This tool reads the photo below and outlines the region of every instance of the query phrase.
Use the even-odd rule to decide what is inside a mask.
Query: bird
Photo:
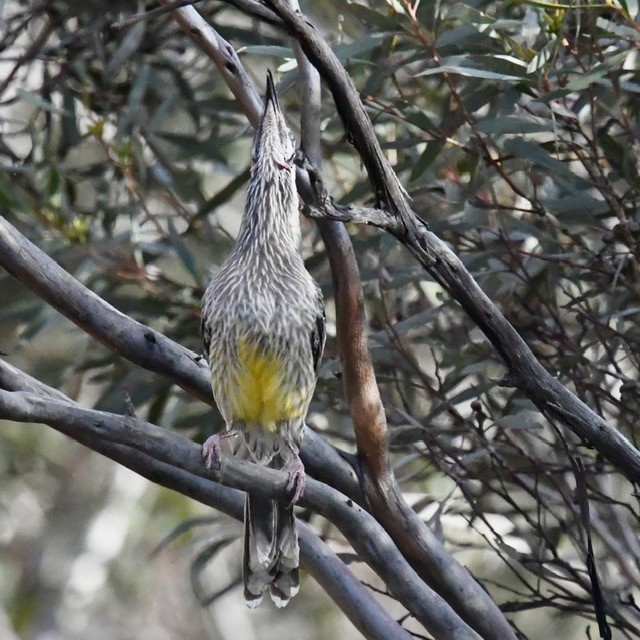
[[[213,395],[225,423],[225,430],[208,438],[203,446],[204,462],[209,467],[220,460],[222,440],[233,440],[232,455],[258,464],[284,470],[288,475],[289,502],[269,500],[247,493],[245,498],[243,572],[244,594],[247,605],[252,608],[259,605],[267,588],[276,607],[284,607],[299,590],[299,547],[293,508],[304,492],[305,480],[304,466],[299,456],[307,412],[316,386],[318,369],[325,343],[325,315],[321,289],[305,267],[301,251],[301,231],[295,173],[296,140],[281,110],[272,74],[268,71],[264,105],[252,145],[252,163],[244,210],[236,242],[230,254],[213,276],[202,298],[202,332],[204,353],[209,363]]]

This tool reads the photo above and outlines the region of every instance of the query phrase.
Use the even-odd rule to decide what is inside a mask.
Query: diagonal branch
[[[287,31],[298,41],[306,56],[318,70],[330,89],[349,138],[357,150],[365,166],[379,202],[388,207],[395,213],[408,230],[414,227],[415,221],[409,206],[407,194],[386,157],[377,139],[373,125],[363,106],[359,93],[350,77],[328,43],[315,29],[310,22],[301,12],[293,10],[285,0],[265,0],[266,4],[280,17]]]
[[[395,173],[384,156],[373,127],[350,77],[329,46],[301,13],[293,11],[283,0],[267,0],[269,4],[285,23],[287,29],[298,41],[331,90],[338,110],[363,161],[379,196],[383,193],[382,203],[389,208],[388,224],[382,225],[410,250],[423,267],[446,289],[483,331],[505,362],[515,383],[545,415],[556,418],[592,445],[632,482],[640,482],[640,452],[620,433],[545,370],[513,327],[496,306],[483,292],[459,259],[427,226],[409,207],[406,196]],[[381,221],[381,214],[375,213],[377,220]],[[344,215],[333,219],[344,219]]]
[[[369,591],[353,574],[330,548],[305,524],[298,521],[301,561],[305,568],[325,590],[363,635],[372,640],[385,640],[391,637],[401,640],[411,640],[410,634],[400,627],[396,621],[380,607]],[[127,445],[111,442],[107,439],[91,437],[88,447],[125,466],[154,482],[221,511],[238,520],[243,520],[244,498],[240,491],[222,485]],[[0,359],[0,389],[25,392],[36,396],[45,402],[50,398],[67,404],[66,410],[71,413],[76,405],[62,393],[29,376]],[[3,407],[0,399],[0,414]]]
[[[324,218],[372,225],[388,231],[410,250],[419,263],[450,293],[483,331],[509,369],[509,381],[534,402],[543,414],[562,423],[599,452],[621,473],[632,482],[640,482],[640,453],[626,437],[608,423],[546,370],[535,357],[524,340],[478,285],[456,254],[421,222],[415,233],[406,233],[391,214],[379,209],[334,205],[325,193],[318,176],[314,176],[312,183],[321,195],[316,200],[320,206],[305,207],[304,212],[312,218]]]
[[[253,127],[257,126],[262,110],[262,100],[255,87],[246,73],[234,48],[214,30],[193,6],[187,6],[176,9],[172,12],[173,17],[183,30],[191,39],[215,64],[220,74],[238,102],[243,108],[248,119]],[[250,1],[238,2],[243,10],[251,9],[251,13],[256,12],[256,16],[262,18],[259,3]],[[166,6],[170,4],[172,0],[159,0],[159,4]],[[261,7],[272,15],[271,10]],[[235,1],[229,3],[236,5]]]
[[[286,473],[242,461],[232,456],[223,456],[218,470],[210,471],[204,465],[200,446],[185,437],[134,417],[82,408],[70,400],[62,400],[56,392],[48,394],[0,389],[0,417],[20,422],[42,422],[90,448],[101,451],[102,445],[129,449],[131,460],[141,453],[139,469],[144,460],[150,459],[197,477],[209,480],[213,474],[221,484],[266,498],[286,500],[288,495],[288,478]],[[473,640],[480,640],[479,636],[458,617],[444,600],[424,584],[402,556],[389,536],[373,517],[347,497],[327,485],[309,478],[300,504],[320,514],[337,526],[359,555],[381,578],[395,597],[439,640],[447,640],[452,637]],[[15,382],[15,368],[11,373]]]
[[[4,218],[0,215],[0,266],[87,333],[112,350],[132,362],[148,370],[166,376],[195,397],[210,405],[214,405],[206,362],[202,357],[181,346],[157,331],[126,316],[88,289],[23,236]],[[355,500],[361,500],[353,471],[344,458],[320,436],[307,428],[302,453],[305,464],[317,478],[325,480]]]

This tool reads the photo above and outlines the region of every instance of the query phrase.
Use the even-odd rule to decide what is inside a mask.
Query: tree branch
[[[22,235],[4,218],[0,215],[0,265],[40,297],[87,333],[116,353],[147,370],[166,376],[195,397],[210,405],[214,405],[209,378],[209,371],[204,358],[179,345],[160,333],[126,316],[85,287]],[[302,455],[306,466],[318,479],[325,480],[356,501],[362,501],[359,488],[352,468],[338,452],[310,429],[306,429]]]
[[[484,637],[499,640],[514,640],[515,634],[497,606],[470,574],[449,554],[441,543],[405,501],[388,463],[387,425],[367,345],[362,292],[358,269],[350,239],[342,225],[320,225],[330,259],[336,300],[339,346],[344,382],[355,427],[359,456],[372,481],[363,483],[374,514],[391,534],[396,543],[426,584],[432,585],[471,626],[480,631]],[[320,161],[319,137],[310,129],[315,126],[313,112],[319,89],[314,86],[315,82],[304,62],[301,67],[307,99],[311,100],[310,109],[303,124],[305,150],[314,161]],[[315,204],[321,182],[315,170],[309,172],[298,166],[297,176],[298,188],[305,202]],[[239,100],[249,119],[253,122],[253,101],[240,95]],[[197,13],[193,7],[181,9],[184,29],[190,28],[186,9]],[[211,41],[226,42],[209,25]],[[229,51],[230,45],[224,43],[217,48]],[[381,163],[389,168],[386,159],[383,155]]]
[[[193,6],[185,6],[172,11],[172,16],[190,38],[215,64],[220,74],[238,102],[243,108],[252,126],[257,126],[262,110],[262,100],[244,69],[234,48],[228,43],[213,29]],[[230,4],[240,4],[243,9],[250,5],[253,11],[257,11],[258,3],[240,0],[236,0]],[[168,6],[172,0],[158,0],[161,5]],[[263,9],[273,15],[271,11],[263,7]]]
[[[483,331],[509,369],[509,381],[529,398],[546,417],[559,421],[602,454],[615,468],[632,482],[640,482],[640,453],[624,435],[614,428],[547,371],[534,356],[527,344],[478,285],[457,255],[418,218],[419,225],[414,233],[408,233],[395,222],[391,214],[380,209],[334,205],[326,196],[318,207],[306,206],[304,212],[314,219],[325,216],[330,219],[372,225],[388,231],[407,247],[418,261],[457,301]],[[311,182],[322,193],[318,175]]]
[[[149,458],[197,477],[210,479],[212,475],[223,485],[250,492],[263,498],[286,500],[288,496],[286,473],[242,461],[232,456],[223,456],[218,470],[208,470],[203,463],[200,446],[185,437],[134,417],[81,408],[70,400],[62,400],[52,394],[45,396],[26,391],[10,391],[0,388],[0,417],[20,422],[42,422],[90,448],[103,452],[102,444],[124,447],[130,451],[129,461],[138,459],[137,468],[144,467],[143,462]],[[300,504],[322,515],[338,527],[359,555],[383,580],[391,592],[435,638],[447,640],[452,637],[479,640],[479,636],[462,621],[442,598],[426,586],[405,560],[389,536],[371,515],[348,498],[329,486],[309,478]]]
[[[377,385],[369,351],[364,310],[364,296],[355,253],[344,224],[324,218],[316,220],[327,250],[331,269],[336,308],[337,339],[345,389],[355,430],[359,458],[364,459],[365,465],[378,479],[390,473],[388,450],[388,437],[383,407]],[[317,71],[309,62],[298,42],[294,40],[294,50],[302,78],[303,100],[305,107],[301,112],[301,149],[310,166],[303,165],[313,184],[322,166],[320,123],[321,92],[320,77]],[[298,9],[297,0],[289,0],[294,9]],[[318,192],[314,185],[314,203]]]
[[[394,221],[374,210],[371,223],[386,229],[409,248],[421,265],[442,285],[484,332],[506,363],[517,385],[545,415],[556,418],[593,446],[632,482],[640,482],[640,452],[623,436],[545,370],[513,327],[481,289],[459,259],[426,225],[409,207],[404,190],[382,151],[369,118],[350,77],[329,46],[301,13],[293,11],[283,0],[267,0],[267,4],[279,15],[290,34],[294,36],[330,88],[340,115],[365,165],[379,197],[389,208]],[[328,218],[345,220],[345,211],[340,211],[337,216]],[[359,222],[363,221],[363,210],[359,210]]]
[[[373,640],[386,640],[392,637],[401,640],[411,640],[411,636],[378,604],[369,591],[352,573],[329,547],[304,523],[297,521],[300,544],[301,561],[306,570],[312,575],[364,636]],[[242,492],[220,484],[123,443],[112,442],[105,438],[89,437],[83,444],[145,477],[155,483],[169,488],[242,521],[244,513],[244,498]],[[45,404],[49,398],[66,404],[65,410],[70,413],[78,406],[62,393],[42,383],[0,359],[0,389],[36,395]],[[3,409],[2,396],[0,391],[0,413]],[[177,441],[184,440],[183,436],[176,436]],[[20,396],[14,395],[14,400]],[[170,441],[167,446],[173,446]]]
[[[415,223],[406,192],[386,157],[377,139],[373,125],[365,110],[357,90],[348,74],[326,41],[314,28],[309,21],[301,12],[292,10],[285,0],[265,0],[266,4],[279,16],[288,32],[296,39],[311,62],[318,70],[330,89],[349,138],[356,148],[367,170],[371,182],[375,189],[378,202],[382,202],[392,210],[409,231]]]

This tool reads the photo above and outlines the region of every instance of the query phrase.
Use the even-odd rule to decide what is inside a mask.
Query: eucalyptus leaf
[[[454,65],[442,65],[437,67],[425,70],[415,74],[415,77],[420,77],[436,75],[447,73],[481,79],[497,80],[507,82],[512,82],[521,81],[522,77],[490,71],[484,69],[458,66]]]

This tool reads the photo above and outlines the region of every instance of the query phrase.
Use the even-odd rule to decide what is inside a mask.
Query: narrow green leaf
[[[413,77],[421,77],[449,73],[462,76],[482,79],[486,79],[510,82],[518,82],[524,80],[521,77],[489,71],[484,69],[480,69],[450,65],[444,65],[439,67],[428,69],[418,73]]]
[[[623,51],[609,57],[605,61],[594,66],[587,73],[574,75],[567,84],[567,88],[573,91],[581,91],[587,88],[591,84],[603,78],[608,73],[612,71],[618,71],[629,55],[629,51]]]
[[[527,68],[527,73],[530,74],[539,70],[547,64],[556,54],[559,45],[557,40],[554,35],[549,43],[547,43],[536,56],[532,59]]]
[[[588,188],[592,185],[590,182],[572,172],[570,168],[563,162],[553,157],[537,143],[532,141],[519,138],[513,138],[508,140],[504,143],[504,147],[515,156],[523,159],[528,160],[541,167],[552,171],[559,175],[569,178],[575,186],[581,185],[584,188]]]
[[[238,49],[238,54],[247,53],[253,55],[283,58],[291,58],[295,57],[291,48],[282,46],[270,45],[249,45]]]
[[[115,75],[124,64],[138,49],[146,32],[146,21],[140,21],[132,26],[129,30],[107,65],[105,71],[105,75],[109,77]]]
[[[636,41],[640,40],[640,30],[614,22],[603,17],[598,17],[596,21],[596,26],[604,31],[625,39],[631,39]]]
[[[248,181],[250,174],[250,167],[246,167],[243,171],[236,176],[224,187],[202,205],[197,212],[191,222],[192,225],[194,221],[204,217],[217,208],[230,200]]]

